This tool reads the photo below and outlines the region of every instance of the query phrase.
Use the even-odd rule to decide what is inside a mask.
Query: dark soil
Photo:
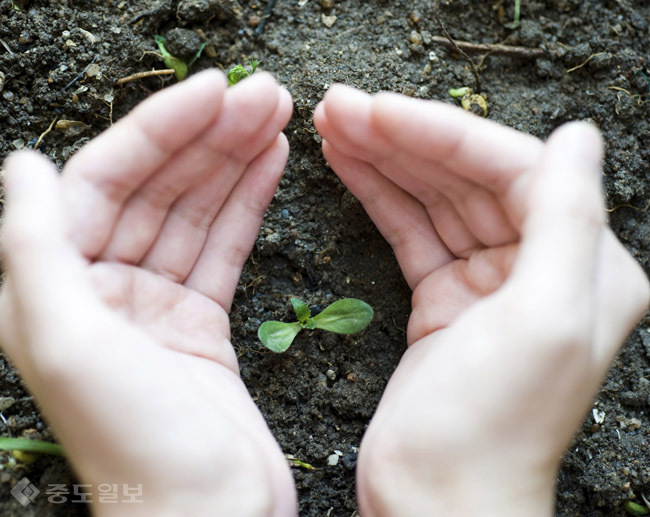
[[[116,86],[116,79],[165,66],[155,54],[154,34],[168,35],[176,53],[193,54],[202,43],[208,44],[192,71],[213,67],[228,68],[247,57],[256,58],[292,92],[295,114],[287,130],[292,150],[288,167],[239,285],[232,314],[233,338],[245,380],[285,452],[317,469],[294,468],[302,516],[351,516],[355,510],[354,471],[357,447],[386,383],[403,352],[410,296],[392,253],[361,208],[325,164],[312,122],[313,110],[329,85],[340,81],[371,92],[390,90],[418,97],[454,102],[447,94],[449,88],[474,84],[466,63],[429,39],[441,33],[428,0],[379,0],[279,0],[259,35],[253,27],[263,16],[267,1],[227,0],[108,0],[102,3],[83,0],[0,0],[0,159],[16,148],[33,147],[57,116],[59,124],[41,139],[39,148],[60,166],[81,146],[150,95],[176,80],[172,77],[151,77]],[[513,17],[514,0],[457,1],[442,4],[441,16],[454,38],[475,43],[499,43],[546,49],[547,56],[535,59],[475,55],[492,119],[542,138],[568,120],[589,119],[601,128],[607,142],[605,185],[612,226],[630,251],[649,272],[650,106],[650,3],[646,0],[530,0],[522,2],[522,24],[515,30],[506,27]],[[590,413],[576,437],[559,476],[557,516],[624,516],[623,501],[650,495],[650,419],[650,320],[647,316],[616,361],[594,406],[607,415],[598,427]],[[344,297],[358,297],[374,306],[377,317],[363,334],[349,337],[302,332],[288,352],[279,356],[262,348],[255,333],[262,320],[290,318],[289,295],[298,296],[313,306]],[[86,515],[86,504],[49,504],[43,494],[24,510],[9,494],[11,487],[25,475],[43,491],[52,483],[75,483],[64,461],[43,457],[31,466],[12,467],[6,454],[0,474],[0,515]],[[1,410],[6,422],[1,435],[20,436],[30,432],[43,439],[54,439],[13,368],[4,359],[0,365]],[[328,466],[327,459],[336,450],[343,453],[337,466]]]

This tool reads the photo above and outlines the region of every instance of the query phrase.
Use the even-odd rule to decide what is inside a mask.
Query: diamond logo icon
[[[29,479],[24,476],[14,487],[10,492],[13,497],[24,507],[30,504],[38,495],[40,491],[35,485],[31,483]]]

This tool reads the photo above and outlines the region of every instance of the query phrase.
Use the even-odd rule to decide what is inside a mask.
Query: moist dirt
[[[403,352],[411,296],[392,253],[354,197],[349,194],[324,161],[312,122],[314,108],[330,84],[347,83],[369,92],[389,90],[416,97],[454,103],[447,90],[475,84],[467,63],[435,40],[442,35],[428,0],[278,0],[269,14],[264,0],[105,0],[0,0],[0,159],[15,149],[37,147],[61,167],[74,152],[150,95],[177,80],[172,76],[139,78],[118,86],[118,79],[164,67],[153,36],[164,35],[175,55],[191,56],[207,44],[190,72],[212,67],[227,69],[247,58],[258,59],[294,95],[294,115],[286,131],[292,148],[288,166],[239,284],[231,316],[234,342],[245,382],[285,452],[315,468],[294,467],[301,516],[352,516],[357,508],[354,485],[357,448],[386,383]],[[442,2],[440,15],[453,39],[478,44],[498,44],[544,50],[541,54],[518,56],[483,51],[473,54],[489,106],[489,118],[544,139],[556,127],[569,120],[589,119],[603,131],[607,144],[604,184],[612,227],[627,248],[649,272],[650,106],[650,3],[646,0],[522,0],[521,24],[513,30],[514,0]],[[623,502],[650,495],[650,362],[650,320],[647,315],[618,356],[593,406],[605,418],[599,425],[590,411],[566,455],[557,483],[557,516],[624,516]],[[262,347],[255,332],[263,320],[292,318],[288,297],[296,295],[311,305],[325,305],[341,297],[359,297],[374,306],[376,318],[364,333],[347,337],[318,332],[302,332],[287,353],[278,356]],[[9,493],[25,475],[43,492],[49,485],[78,483],[64,460],[44,456],[31,465],[16,464],[7,453],[0,457],[0,515],[87,516],[88,505],[70,502],[54,505],[44,493],[24,509]],[[56,440],[11,364],[0,356],[1,435]],[[329,466],[327,458],[339,450],[339,463]]]

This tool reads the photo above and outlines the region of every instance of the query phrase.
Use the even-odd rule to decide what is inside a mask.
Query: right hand
[[[561,458],[621,343],[648,306],[649,288],[646,276],[607,227],[600,185],[602,145],[596,130],[585,124],[572,124],[558,130],[546,143],[441,103],[411,99],[395,94],[370,95],[337,85],[328,92],[315,113],[315,124],[323,139],[323,153],[333,169],[361,203],[392,247],[413,295],[407,338],[409,347],[389,383],[360,448],[357,483],[361,514],[365,517],[453,515],[548,516],[553,513],[554,482]]]

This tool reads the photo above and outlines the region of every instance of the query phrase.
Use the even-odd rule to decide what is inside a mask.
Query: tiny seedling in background
[[[34,463],[40,454],[45,454],[63,456],[63,450],[61,446],[54,443],[22,438],[0,438],[0,450],[6,450],[11,451],[14,458],[22,463],[27,464]]]
[[[514,18],[513,22],[507,25],[506,27],[510,29],[517,29],[520,23],[520,0],[515,0],[514,14]]]
[[[181,81],[187,77],[190,68],[199,57],[206,45],[204,42],[190,61],[186,62],[172,55],[166,48],[165,43],[166,39],[162,36],[156,35],[154,39],[162,55],[165,66],[174,70],[174,74],[177,80]]]
[[[624,504],[624,508],[628,514],[636,516],[644,516],[650,514],[650,509],[646,506],[636,503],[632,501],[626,501]]]
[[[486,117],[488,112],[487,102],[485,96],[477,94],[475,94],[473,89],[468,87],[462,87],[449,90],[449,95],[454,98],[460,101],[462,108],[479,116]]]
[[[237,65],[230,69],[227,74],[229,87],[236,84],[247,77],[253,74],[259,65],[261,61],[253,60],[248,59],[249,66],[249,70],[242,65]]]
[[[361,300],[350,298],[341,299],[331,304],[318,314],[312,317],[309,307],[303,302],[295,297],[290,300],[296,314],[298,321],[290,323],[275,321],[269,321],[262,323],[258,330],[258,336],[261,342],[270,350],[277,353],[281,353],[287,350],[301,329],[321,329],[340,334],[353,334],[361,331],[369,324],[373,317],[374,312],[371,306]]]

